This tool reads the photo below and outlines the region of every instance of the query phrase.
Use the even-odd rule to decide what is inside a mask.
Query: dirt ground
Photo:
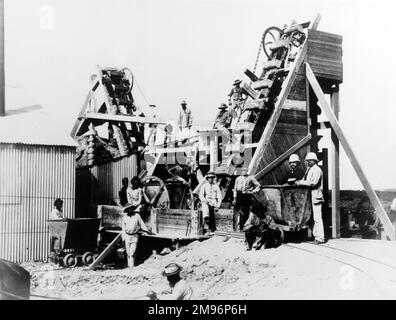
[[[352,281],[344,278],[350,271],[347,263],[342,263],[341,258],[335,259],[322,254],[313,254],[305,249],[285,245],[278,248],[258,251],[246,251],[242,239],[215,237],[202,242],[196,242],[163,256],[154,255],[132,270],[126,269],[89,271],[85,266],[71,269],[64,269],[50,263],[26,263],[22,265],[32,274],[32,294],[69,299],[138,299],[152,289],[159,293],[167,288],[167,281],[161,274],[162,269],[170,262],[176,262],[185,267],[182,276],[187,279],[194,291],[194,299],[355,299],[396,298],[396,289],[392,297],[386,295],[377,281],[357,268],[352,270]],[[371,243],[371,252],[381,252],[380,248],[387,251],[395,249],[379,241]],[[359,241],[348,245],[358,250]],[[367,244],[359,244],[363,248],[367,248]],[[396,257],[389,257],[392,262]],[[343,243],[334,243],[340,245],[344,247]]]

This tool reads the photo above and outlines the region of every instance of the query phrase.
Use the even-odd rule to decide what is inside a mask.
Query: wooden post
[[[323,174],[323,194],[324,202],[322,206],[322,219],[324,224],[325,232],[325,236],[328,237],[330,233],[329,228],[331,224],[329,212],[329,164],[328,149],[326,148],[322,148],[321,157],[322,163],[322,167],[321,167]]]
[[[328,104],[326,100],[323,92],[309,64],[306,62],[306,74],[311,86],[319,100],[322,107],[331,124],[333,130],[336,135],[360,180],[376,212],[382,223],[386,237],[390,240],[395,240],[395,230],[384,208],[377,195],[372,187],[346,138],[331,108]]]
[[[331,130],[331,136],[332,144],[330,149],[331,157],[331,170],[332,174],[331,179],[331,187],[332,193],[331,197],[332,219],[332,238],[338,238],[341,236],[340,227],[340,174],[339,151],[339,141],[336,134],[335,134],[334,130]],[[338,121],[339,115],[339,87],[340,86],[336,85],[331,95],[331,106],[333,110],[335,116]]]
[[[4,50],[5,52],[4,45],[5,47],[4,38],[4,0],[0,0],[0,54],[0,117],[4,117],[6,115],[5,108],[5,73],[4,69],[5,57]]]

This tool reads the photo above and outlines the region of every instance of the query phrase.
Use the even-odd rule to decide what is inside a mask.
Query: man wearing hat
[[[289,167],[290,169],[283,178],[281,182],[281,184],[286,184],[293,185],[297,180],[301,180],[304,176],[304,173],[300,166],[301,164],[299,157],[297,154],[292,154],[289,158]]]
[[[229,104],[232,104],[233,108],[237,114],[238,118],[241,111],[240,109],[242,106],[243,102],[245,98],[243,97],[244,93],[243,89],[239,85],[243,82],[240,80],[235,80],[233,86],[234,86],[231,90],[228,96],[229,96]]]
[[[162,274],[167,277],[168,282],[170,287],[170,291],[167,291],[158,297],[154,291],[150,291],[147,295],[151,300],[191,300],[193,296],[193,291],[186,281],[180,277],[181,270],[183,270],[181,266],[175,263],[169,263],[165,268]]]
[[[189,134],[192,126],[192,115],[191,111],[187,106],[187,102],[184,100],[182,100],[181,105],[181,109],[179,115],[178,124],[180,132],[180,135],[184,138]]]
[[[228,108],[226,104],[222,103],[219,107],[219,111],[216,117],[215,123],[214,125],[214,129],[219,129],[228,128],[231,124],[232,118],[232,114],[230,111],[232,110],[227,110]]]
[[[306,160],[308,168],[305,174],[303,179],[296,181],[296,185],[301,186],[307,186],[311,187],[311,193],[313,213],[314,223],[313,234],[315,238],[315,243],[317,244],[324,243],[324,230],[322,216],[322,203],[324,202],[323,193],[323,173],[321,169],[318,165],[318,160],[317,155],[313,152],[309,152],[306,157]]]
[[[248,217],[250,208],[250,202],[251,196],[249,193],[245,193],[245,184],[248,177],[247,170],[246,168],[241,168],[238,173],[239,175],[236,179],[234,184],[233,195],[233,203],[234,209],[239,215],[239,226],[241,232],[245,223]]]
[[[122,237],[125,242],[125,246],[128,258],[128,267],[130,268],[134,267],[135,263],[135,258],[136,250],[139,238],[139,232],[143,231],[149,234],[153,234],[147,227],[143,221],[139,213],[137,207],[129,204],[124,207],[123,211],[125,214],[122,220]]]
[[[200,198],[202,205],[202,212],[204,223],[204,232],[206,232],[205,225],[207,225],[210,231],[213,232],[216,230],[215,219],[215,213],[220,207],[222,200],[222,196],[221,191],[219,187],[214,180],[216,176],[213,172],[209,172],[206,177],[207,181],[208,182],[204,183],[200,190],[199,198]]]

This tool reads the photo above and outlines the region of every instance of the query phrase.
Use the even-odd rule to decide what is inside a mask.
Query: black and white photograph
[[[396,300],[396,115],[395,2],[382,0],[318,1],[222,0],[0,0],[0,300],[58,301],[63,300],[128,300],[148,316],[242,316],[249,315],[249,300]],[[192,304],[165,308],[161,300],[190,300]]]

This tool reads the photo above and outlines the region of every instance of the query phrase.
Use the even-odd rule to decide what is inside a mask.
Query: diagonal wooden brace
[[[331,125],[333,131],[336,135],[340,142],[354,169],[358,176],[367,194],[383,225],[386,237],[390,240],[395,240],[395,230],[389,218],[378,197],[367,178],[348,142],[333,111],[327,102],[324,94],[308,62],[306,64],[306,75],[308,80],[320,103],[321,108],[325,113]]]

